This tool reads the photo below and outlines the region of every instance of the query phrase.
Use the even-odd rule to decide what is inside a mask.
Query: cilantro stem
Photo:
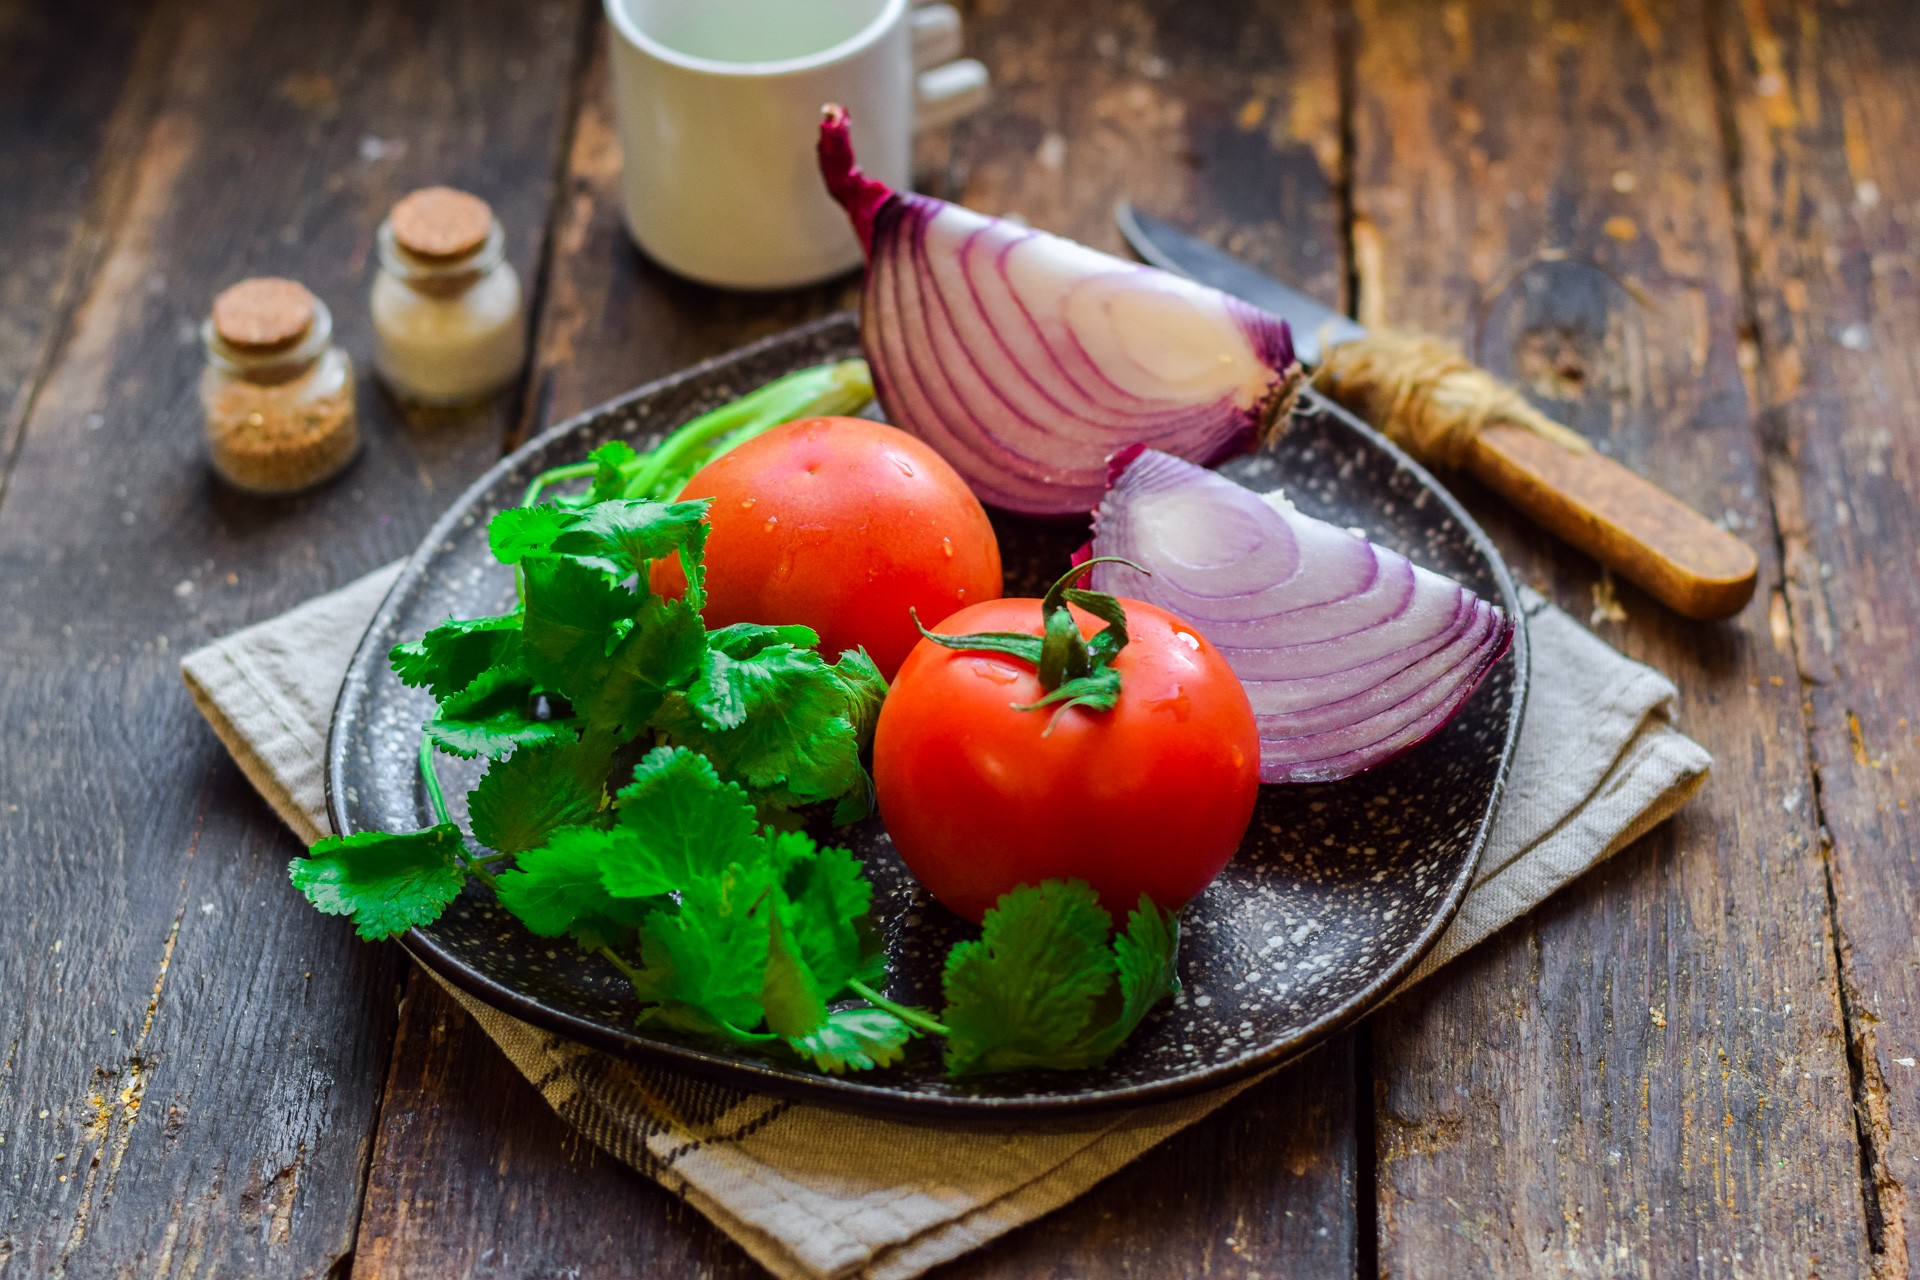
[[[434,746],[430,738],[423,734],[419,751],[419,766],[425,788],[438,825],[451,823],[448,808],[434,762]]]
[[[597,463],[585,462],[552,468],[537,475],[529,485],[520,506],[532,506],[543,491],[548,485],[566,480],[591,476],[597,472]]]
[[[621,957],[609,947],[603,946],[597,948],[598,954],[614,966],[638,993],[641,977],[640,972]]]
[[[855,978],[847,982],[848,989],[874,1006],[892,1014],[904,1022],[927,1032],[947,1037],[952,1033],[945,1025],[909,1007],[890,1000]]]
[[[626,483],[625,497],[672,501],[690,476],[714,457],[774,427],[802,417],[853,412],[873,398],[871,376],[864,361],[848,360],[799,371],[777,380],[741,398],[698,417],[675,431],[661,444],[638,460]]]

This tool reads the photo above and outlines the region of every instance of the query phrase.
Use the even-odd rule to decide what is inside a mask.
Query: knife
[[[1641,587],[1685,617],[1706,621],[1731,616],[1747,604],[1755,588],[1758,561],[1751,548],[1667,492],[1586,445],[1577,435],[1540,414],[1511,390],[1433,341],[1389,332],[1371,333],[1350,318],[1207,243],[1135,209],[1123,199],[1114,214],[1122,235],[1144,262],[1231,294],[1288,322],[1300,363],[1321,369],[1314,384],[1428,463],[1440,462],[1423,427],[1454,413],[1456,392],[1473,396],[1482,416],[1470,429],[1445,437],[1448,459],[1499,493],[1531,519]],[[1411,368],[1425,377],[1383,379],[1383,370]]]

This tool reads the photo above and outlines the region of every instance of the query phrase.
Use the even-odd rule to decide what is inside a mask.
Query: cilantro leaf
[[[424,831],[398,834],[371,831],[321,840],[304,856],[290,860],[289,879],[314,907],[325,913],[351,916],[362,939],[379,940],[434,921],[461,890],[467,874],[458,858],[465,847],[458,827],[442,824]]]
[[[630,940],[658,899],[614,898],[602,885],[602,867],[617,848],[634,840],[632,833],[617,828],[609,832],[581,825],[554,830],[544,845],[521,853],[513,869],[498,874],[496,888],[500,902],[534,933],[548,938],[568,934],[584,948],[621,945]]]
[[[705,627],[698,613],[684,601],[651,597],[641,606],[633,627],[610,656],[594,690],[575,707],[590,722],[629,738],[638,733],[658,710],[667,694],[685,685],[699,670],[705,650]]]
[[[951,1032],[945,1055],[949,1073],[957,1076],[1040,1067],[1079,1067],[1093,1064],[1080,1041],[1101,999],[1114,984],[1115,960],[1107,941],[1112,922],[1087,884],[1078,880],[1019,887],[1006,894],[986,915],[981,939],[954,945],[942,975],[946,1004],[942,1019]]]
[[[761,998],[769,962],[771,891],[768,869],[731,866],[717,877],[700,878],[681,891],[679,910],[658,909],[649,914],[640,934],[644,964],[636,990],[643,1000],[689,1005],[723,1027],[739,1032],[749,1031],[763,1020]]]
[[[475,840],[501,853],[519,853],[542,846],[557,829],[588,823],[601,808],[613,745],[605,738],[591,737],[576,742],[523,747],[505,760],[494,762],[468,797],[469,817]]]
[[[826,1021],[827,1008],[820,983],[796,949],[781,922],[781,913],[777,910],[768,913],[769,941],[767,964],[759,997],[768,1030],[785,1037],[806,1036]]]
[[[875,977],[874,960],[885,966],[878,936],[861,930],[870,906],[872,890],[860,861],[844,848],[829,847],[793,860],[783,872],[784,901],[780,914],[785,932],[798,956],[817,981],[819,990],[831,1000],[853,979]],[[812,841],[802,834],[797,837],[811,849]],[[795,833],[784,833],[779,839],[790,840]]]
[[[871,744],[873,731],[883,702],[889,690],[888,682],[862,647],[842,652],[832,669],[846,691],[848,702],[845,714],[854,727],[859,748],[864,752]]]
[[[756,789],[783,788],[801,803],[838,797],[862,784],[857,731],[847,718],[848,692],[842,680],[813,652],[775,643],[743,660],[709,649],[700,676],[680,696],[667,698],[654,722],[674,739],[713,758],[724,772]]]
[[[518,645],[519,613],[469,620],[452,620],[428,632],[421,640],[394,646],[389,655],[391,667],[404,684],[429,689],[436,698],[445,698],[466,687],[485,670],[511,658]]]
[[[1089,1044],[1089,1051],[1102,1061],[1128,1037],[1155,1004],[1181,990],[1176,965],[1179,937],[1179,917],[1163,912],[1144,892],[1136,909],[1129,913],[1128,928],[1116,937],[1114,947],[1122,1000],[1120,1009],[1112,1024]]]
[[[591,697],[610,668],[609,654],[628,631],[639,602],[632,593],[611,582],[596,569],[568,556],[536,555],[522,561],[526,604],[521,636],[522,663],[533,680],[577,703]]]
[[[634,781],[617,792],[615,802],[621,826],[634,835],[634,843],[621,846],[604,864],[604,885],[617,897],[644,897],[685,890],[697,882],[720,874],[729,864],[769,865],[767,842],[757,834],[752,803],[739,787],[721,780],[709,759],[683,748],[661,747],[650,752],[635,768]]]
[[[799,625],[768,626],[751,623],[736,623],[708,632],[708,646],[735,659],[746,659],[773,645],[782,644],[803,649],[813,649],[819,642],[818,634],[811,628]]]
[[[697,560],[703,554],[707,530],[705,519],[710,500],[666,503],[637,499],[598,502],[579,513],[569,528],[552,543],[555,549],[563,553],[603,556],[630,572],[639,571],[656,558],[685,550]]]
[[[912,1034],[911,1029],[894,1014],[880,1009],[863,1007],[830,1012],[822,1024],[806,1035],[786,1038],[788,1045],[820,1070],[837,1074],[849,1069],[871,1069],[891,1065],[904,1057],[904,1048]]]
[[[442,700],[433,719],[426,724],[425,733],[441,748],[466,759],[477,755],[498,758],[523,745],[572,742],[575,738],[577,721],[567,718],[539,720],[534,713],[535,684],[517,665],[507,663],[487,669],[460,691]]]
[[[493,555],[501,564],[515,565],[529,555],[549,552],[557,538],[576,522],[576,513],[556,505],[546,504],[530,507],[507,508],[496,514],[488,524],[488,542]]]
[[[588,455],[588,460],[597,465],[589,496],[591,503],[618,498],[624,493],[627,479],[623,469],[636,461],[639,456],[632,446],[625,441],[615,440],[599,446]]]

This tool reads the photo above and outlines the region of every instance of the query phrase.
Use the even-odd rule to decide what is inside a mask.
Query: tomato
[[[808,625],[821,635],[820,650],[827,658],[861,645],[889,678],[920,638],[909,609],[930,627],[963,606],[1000,597],[1002,578],[998,542],[982,506],[951,466],[922,442],[888,425],[847,417],[822,417],[786,424],[735,447],[693,475],[680,496],[713,499],[705,558],[708,599],[702,615],[713,629],[738,622]],[[685,577],[676,557],[655,561],[649,580],[655,591],[676,596],[685,590]]]
[[[976,922],[1004,891],[1051,878],[1079,878],[1090,884],[1119,923],[1145,893],[1171,911],[1200,893],[1235,853],[1252,815],[1258,788],[1259,742],[1249,697],[1220,653],[1189,625],[1153,605],[1123,599],[1130,639],[1112,661],[1121,689],[1112,709],[1071,708],[1047,732],[1055,707],[1016,711],[1044,694],[1034,664],[1000,654],[955,651],[923,639],[901,667],[878,719],[872,763],[881,817],[909,870],[943,905]],[[1006,599],[970,606],[934,629],[954,635],[998,631],[1042,635],[1040,600]],[[1103,625],[1075,608],[1083,636]]]

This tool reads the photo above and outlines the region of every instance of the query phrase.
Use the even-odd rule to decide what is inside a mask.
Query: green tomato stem
[[[927,1032],[945,1037],[952,1033],[946,1026],[909,1007],[890,1000],[858,980],[848,980],[848,989],[871,1004],[900,1018],[903,1022]]]

